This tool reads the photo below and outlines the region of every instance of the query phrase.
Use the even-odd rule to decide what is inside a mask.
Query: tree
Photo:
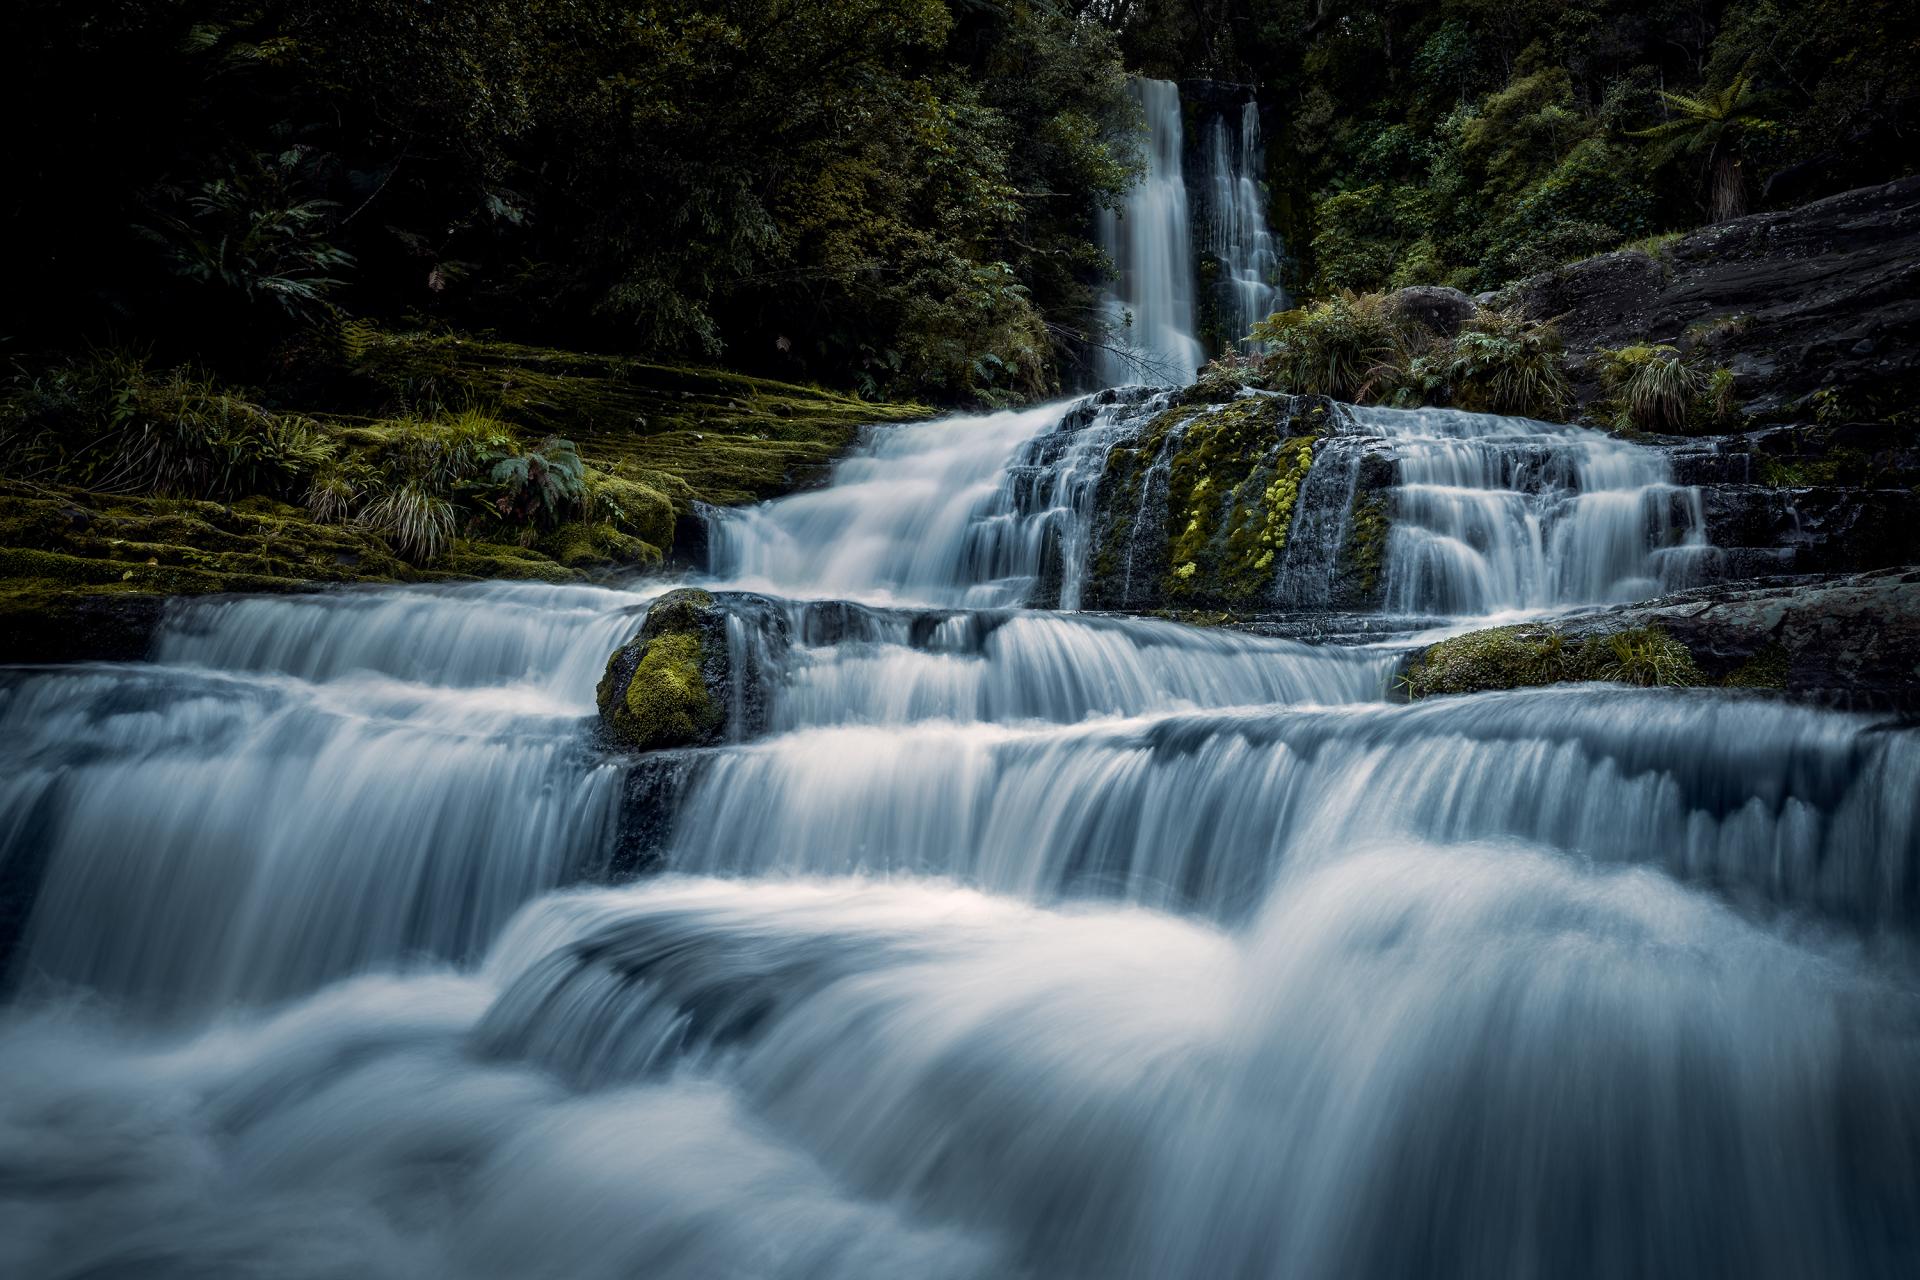
[[[1743,215],[1747,209],[1747,184],[1743,163],[1743,148],[1750,136],[1771,131],[1775,125],[1759,113],[1762,102],[1750,76],[1742,72],[1719,91],[1696,96],[1662,90],[1657,93],[1663,105],[1677,113],[1673,118],[1647,129],[1636,131],[1631,135],[1663,142],[1663,159],[1682,154],[1700,156],[1706,185],[1710,221],[1718,223]]]

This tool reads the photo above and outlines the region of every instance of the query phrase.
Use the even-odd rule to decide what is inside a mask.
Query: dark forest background
[[[122,343],[257,383],[328,359],[352,323],[481,331],[541,344],[722,365],[887,398],[1000,404],[1056,390],[1098,332],[1097,297],[1108,268],[1091,236],[1095,209],[1120,201],[1139,164],[1139,122],[1124,89],[1127,73],[1252,86],[1266,105],[1270,205],[1296,297],[1428,282],[1478,289],[1623,244],[1888,178],[1911,168],[1920,120],[1920,8],[1906,0],[1375,0],[1006,0],[340,0],[280,3],[14,0],[0,30],[0,82],[10,121],[0,215],[15,253],[0,335],[10,353]]]

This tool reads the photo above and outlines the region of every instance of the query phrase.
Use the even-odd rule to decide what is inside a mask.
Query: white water
[[[1183,128],[1178,87],[1169,82],[1135,78],[1128,87],[1147,121],[1146,171],[1118,211],[1100,210],[1097,229],[1101,245],[1111,257],[1119,274],[1110,304],[1113,349],[1101,351],[1096,370],[1103,385],[1191,383],[1204,359],[1195,324],[1196,280],[1188,195],[1182,171]]]
[[[1261,179],[1264,165],[1259,126],[1259,105],[1251,100],[1243,105],[1234,129],[1224,116],[1216,117],[1209,127],[1206,144],[1209,215],[1204,246],[1217,259],[1221,273],[1222,317],[1231,342],[1243,341],[1252,325],[1287,305],[1278,284],[1280,261],[1278,248],[1268,225]]]
[[[1920,735],[1899,725],[1714,692],[1564,688],[1394,705],[1383,699],[1392,654],[1015,607],[1054,589],[1070,601],[1098,460],[1127,417],[1114,405],[1003,415],[884,430],[830,488],[724,518],[714,532],[718,582],[782,595],[737,643],[765,659],[770,736],[629,768],[594,751],[586,719],[601,664],[656,592],[498,585],[201,603],[174,616],[152,663],[9,672],[0,684],[0,884],[38,896],[0,1036],[0,1275],[523,1277],[1902,1276],[1920,1251],[1920,1004],[1910,941],[1920,908]],[[1696,527],[1649,514],[1679,494],[1639,450],[1541,424],[1366,414],[1356,424],[1394,442],[1410,493],[1389,554],[1413,609],[1457,611],[1616,596],[1661,582]],[[638,818],[666,874],[604,886]]]
[[[1386,606],[1390,612],[1465,615],[1638,600],[1695,584],[1711,557],[1698,490],[1672,484],[1665,455],[1581,428],[1443,409],[1401,410],[1355,407],[1348,411],[1359,431],[1383,436],[1394,446],[1400,473],[1388,551]]]

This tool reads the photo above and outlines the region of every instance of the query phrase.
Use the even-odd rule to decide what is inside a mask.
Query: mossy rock
[[[724,732],[726,696],[731,676],[726,637],[726,615],[708,592],[681,588],[661,597],[649,611],[638,635],[612,654],[595,694],[605,733],[616,744],[636,752],[719,743]]]
[[[1133,441],[1111,449],[1101,482],[1089,561],[1088,607],[1246,612],[1269,606],[1300,493],[1312,466],[1317,440],[1331,422],[1324,400],[1255,393],[1217,404],[1179,405],[1152,418]]]
[[[1626,629],[1576,641],[1554,628],[1528,624],[1477,631],[1440,641],[1417,654],[1401,677],[1400,690],[1409,698],[1538,687],[1567,682],[1603,681],[1641,686],[1693,686],[1707,683],[1689,649],[1660,628],[1652,626]]]

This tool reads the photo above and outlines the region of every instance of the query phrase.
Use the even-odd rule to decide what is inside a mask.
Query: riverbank
[[[0,430],[17,462],[0,484],[0,654],[11,661],[138,657],[167,598],[223,592],[289,592],[330,585],[508,579],[568,582],[672,557],[698,505],[752,502],[823,482],[831,463],[869,423],[923,419],[930,411],[711,369],[679,367],[455,334],[391,334],[360,327],[318,378],[308,369],[282,386],[241,388],[111,354],[20,362],[0,404]]]

